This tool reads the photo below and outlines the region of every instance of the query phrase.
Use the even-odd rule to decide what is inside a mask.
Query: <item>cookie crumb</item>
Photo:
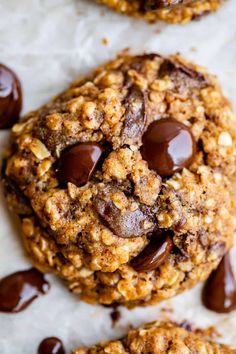
[[[114,328],[117,324],[121,318],[121,313],[117,308],[117,306],[114,306],[112,312],[111,311],[110,315],[112,322],[112,328]]]
[[[107,38],[105,37],[101,39],[101,43],[104,45],[108,45],[109,42]]]

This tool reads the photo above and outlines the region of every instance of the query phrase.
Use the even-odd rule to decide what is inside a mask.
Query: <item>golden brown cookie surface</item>
[[[44,271],[54,271],[68,282],[69,287],[87,302],[109,304],[116,302],[130,306],[150,304],[170,297],[189,288],[206,278],[233,244],[233,232],[235,228],[235,206],[230,182],[235,171],[235,122],[229,103],[223,96],[215,78],[177,55],[167,58],[154,54],[140,56],[122,56],[99,68],[89,76],[76,82],[66,91],[40,109],[27,115],[22,122],[13,127],[12,146],[8,154],[3,175],[7,199],[11,209],[21,217],[25,245],[36,266]]]

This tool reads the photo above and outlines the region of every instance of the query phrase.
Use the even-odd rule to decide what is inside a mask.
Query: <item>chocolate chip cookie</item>
[[[94,354],[98,353],[100,354],[105,353],[128,354],[141,354],[145,353],[154,354],[165,354],[169,353],[174,354],[207,353],[230,354],[236,353],[236,349],[225,345],[218,344],[209,340],[203,333],[200,334],[189,331],[174,323],[168,322],[158,322],[160,321],[148,324],[142,328],[137,329],[133,329],[128,332],[127,336],[120,340],[116,340],[108,342],[103,342],[90,348],[79,348],[72,351],[72,354]]]
[[[37,268],[44,272],[53,271],[66,281],[70,289],[87,302],[105,304],[120,303],[130,306],[152,304],[188,289],[207,278],[233,244],[233,233],[235,229],[235,204],[231,184],[235,169],[235,140],[236,134],[235,121],[229,102],[223,95],[215,77],[210,75],[203,69],[176,55],[165,58],[156,54],[133,56],[124,54],[94,71],[91,75],[74,82],[70,88],[55,98],[48,104],[24,117],[12,130],[12,145],[6,153],[2,171],[6,197],[9,206],[21,219],[24,243]]]
[[[197,19],[209,13],[216,11],[219,7],[225,0],[97,0],[101,3],[107,5],[116,11],[121,13],[140,18],[142,18],[149,22],[155,22],[161,20],[171,23],[186,23],[192,20]]]

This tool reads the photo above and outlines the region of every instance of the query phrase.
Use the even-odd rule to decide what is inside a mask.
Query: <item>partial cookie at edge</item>
[[[152,354],[165,354],[169,353],[174,354],[207,353],[230,354],[235,354],[236,350],[235,348],[225,345],[218,344],[208,340],[205,336],[188,331],[180,326],[170,322],[161,322],[157,321],[138,329],[133,329],[128,332],[127,336],[122,339],[118,340],[103,342],[90,348],[79,348],[72,351],[72,354],[94,354],[98,353],[135,354],[149,353]]]
[[[176,23],[186,23],[192,20],[198,19],[212,12],[215,12],[224,2],[224,0],[197,0],[176,1],[142,0],[135,0],[131,1],[127,0],[98,0],[98,2],[108,6],[114,10],[123,14],[135,17],[141,18],[149,22],[155,22],[160,20],[175,24]]]

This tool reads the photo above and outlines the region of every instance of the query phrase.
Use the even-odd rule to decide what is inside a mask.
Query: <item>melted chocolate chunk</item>
[[[115,189],[111,187],[102,192],[98,194],[94,202],[94,205],[96,210],[103,221],[117,236],[125,238],[140,237],[146,235],[154,229],[154,212],[152,213],[150,212],[150,208],[144,205],[140,205],[136,210],[131,210],[127,209],[122,211],[118,208],[114,204],[111,199],[112,194],[115,192]],[[145,222],[151,223],[148,228],[143,227]]]
[[[153,236],[150,242],[142,252],[136,257],[132,260],[131,265],[137,272],[146,272],[154,270],[164,263],[172,250],[173,246],[173,241],[169,235],[162,236],[158,235],[157,236]]]
[[[124,104],[126,111],[125,111],[123,128],[121,133],[121,137],[123,138],[124,143],[129,143],[129,139],[133,143],[138,142],[141,138],[145,125],[146,121],[145,102],[145,97],[143,93],[138,87],[132,86],[126,99]]]
[[[0,129],[10,128],[18,121],[20,113],[22,106],[22,96],[21,85],[19,80],[15,73],[7,67],[0,63]]]
[[[148,128],[143,137],[142,156],[148,163],[149,168],[154,170],[162,177],[168,177],[188,166],[192,163],[195,155],[196,147],[195,141],[188,127],[174,119],[170,118],[166,118],[153,122]]]
[[[186,0],[188,1],[184,0],[146,0],[143,6],[145,11],[154,11],[159,9],[168,8],[178,5],[188,2],[190,1]]]
[[[236,309],[236,283],[233,272],[230,260],[230,255],[226,254],[223,258],[217,269],[213,271],[208,279],[205,284],[202,294],[202,300],[204,305],[210,310],[220,313],[228,313]]]
[[[24,217],[22,216],[27,216],[32,215],[33,212],[29,201],[25,196],[16,183],[16,182],[5,176],[4,178],[3,176],[4,191],[5,197],[10,201],[11,205],[11,209],[18,215]]]
[[[61,185],[66,185],[69,181],[79,187],[86,184],[91,178],[94,173],[97,166],[100,160],[104,150],[99,144],[95,143],[80,143],[68,149],[64,152],[60,158],[57,168],[57,176]]]
[[[65,354],[65,350],[61,340],[55,337],[48,337],[50,338],[45,338],[40,344],[38,348],[38,354]]]
[[[169,76],[175,86],[175,87],[178,92],[182,92],[187,90],[190,89],[198,88],[202,88],[209,84],[207,80],[203,74],[191,68],[186,66],[179,62],[169,59],[165,59],[159,70],[159,77],[162,78],[166,76]]]
[[[48,282],[44,278],[43,274],[37,270],[37,269],[33,268],[28,270],[14,273],[4,278],[0,282],[0,311],[14,313],[19,312],[23,310],[30,305],[32,301],[41,295],[47,293],[50,287]]]

